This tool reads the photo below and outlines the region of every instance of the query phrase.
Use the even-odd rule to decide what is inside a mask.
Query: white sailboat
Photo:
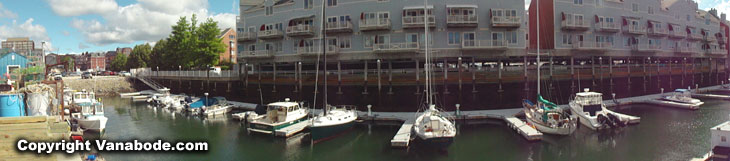
[[[424,15],[424,26],[425,32],[424,36],[425,54],[425,65],[426,77],[425,92],[427,109],[417,117],[413,125],[412,131],[416,134],[418,141],[426,145],[441,148],[446,148],[452,143],[457,132],[453,121],[445,117],[437,108],[434,104],[432,89],[432,79],[431,64],[429,47],[428,18],[429,17]],[[424,14],[428,13],[427,1],[424,0]]]
[[[543,98],[540,94],[541,89],[540,86],[540,46],[540,16],[539,7],[537,9],[537,38],[538,42],[537,45],[537,54],[536,58],[537,66],[537,99],[536,104],[526,99],[523,102],[524,110],[527,122],[541,132],[546,134],[565,135],[570,135],[576,130],[578,119],[567,111],[559,107],[555,104]],[[539,5],[539,0],[536,2]]]
[[[629,116],[609,110],[607,109],[605,103],[603,105],[602,94],[597,92],[592,92],[587,88],[582,92],[577,93],[574,98],[570,101],[569,105],[573,114],[578,116],[580,123],[589,128],[593,130],[598,130],[619,127],[623,127],[629,123]]]
[[[73,113],[72,116],[78,123],[81,128],[87,130],[93,131],[102,132],[105,128],[108,118],[104,116],[103,104],[95,99],[95,94],[92,92],[87,92],[85,89],[80,92],[73,93],[72,97],[73,105],[81,109],[80,113]]]
[[[323,18],[321,21],[320,39],[322,55],[324,64],[324,72],[323,111],[314,117],[312,123],[309,127],[312,140],[316,142],[322,141],[338,135],[351,128],[354,124],[357,118],[357,114],[354,108],[347,108],[348,106],[333,107],[328,104],[327,97],[328,90],[327,89],[327,70],[326,41],[325,23],[324,25],[325,19]],[[325,7],[323,4],[321,15],[325,18]],[[316,99],[316,93],[314,98]]]

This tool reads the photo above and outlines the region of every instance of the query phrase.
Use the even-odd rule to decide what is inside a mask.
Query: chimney
[[[711,8],[708,12],[712,15],[716,17],[718,17],[717,10],[715,8]]]
[[[720,15],[721,19],[721,21],[726,21],[727,19],[726,18],[726,14],[725,13],[721,13],[721,17]]]

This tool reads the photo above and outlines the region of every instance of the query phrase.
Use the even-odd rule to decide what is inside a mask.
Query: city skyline
[[[235,28],[235,19],[238,14],[239,4],[237,0],[224,1],[192,0],[183,1],[167,0],[93,0],[89,1],[67,0],[35,0],[33,1],[10,1],[0,2],[0,40],[15,37],[28,37],[36,43],[36,48],[41,48],[41,42],[46,42],[44,48],[47,53],[78,54],[85,52],[102,52],[114,50],[118,47],[132,47],[137,44],[152,43],[169,35],[172,25],[182,16],[189,17],[196,13],[199,23],[210,17],[219,22],[220,29]]]

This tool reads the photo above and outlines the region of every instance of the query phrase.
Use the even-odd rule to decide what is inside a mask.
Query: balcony
[[[403,17],[402,18],[402,22],[403,28],[423,28],[424,26],[424,16],[405,16]],[[428,26],[431,27],[435,27],[435,16],[431,15],[427,15],[429,16],[426,16],[428,20]]]
[[[619,25],[617,23],[605,22],[600,22],[596,24],[596,26],[598,29],[598,31],[613,33],[619,32],[620,30]]]
[[[662,50],[661,46],[656,44],[635,44],[631,45],[631,50],[637,52],[661,52]]]
[[[315,33],[315,28],[311,25],[296,25],[292,26],[288,26],[286,30],[287,35],[291,37],[302,36],[313,36]]]
[[[572,47],[574,50],[593,51],[604,51],[610,49],[612,46],[610,42],[600,42],[584,41],[580,41],[578,42],[573,44]]]
[[[704,40],[704,41],[709,42],[716,42],[717,40],[718,39],[714,36],[706,35],[708,36],[703,36],[705,37]]]
[[[711,48],[709,49],[705,49],[705,54],[718,55],[723,55],[728,54],[727,50],[725,49],[715,48]]]
[[[664,28],[660,28],[650,27],[652,28],[647,28],[647,34],[651,36],[665,36],[666,34],[666,30]]]
[[[325,31],[328,33],[349,33],[353,32],[353,27],[351,21],[342,21],[340,22],[327,22],[325,25]]]
[[[670,30],[668,33],[668,37],[673,38],[682,39],[686,37],[686,32],[679,31],[675,30]]]
[[[564,20],[561,23],[561,28],[564,30],[587,30],[589,27],[587,23],[584,22],[586,21],[573,21],[571,22]]]
[[[726,42],[727,37],[719,36],[715,39],[717,39],[717,41],[720,45],[724,45]]]
[[[382,19],[377,18],[373,19],[361,19],[359,23],[359,29],[362,31],[368,31],[385,30],[389,30],[391,27],[391,20],[389,19]]]
[[[641,26],[627,26],[624,28],[624,32],[628,34],[641,35],[645,34],[646,30],[646,28]]]
[[[374,44],[373,49],[374,53],[415,53],[419,48],[419,43],[415,42],[407,42],[403,43],[399,43],[379,44]]]
[[[495,16],[491,18],[492,23],[492,27],[511,28],[513,28],[520,27],[521,23],[521,18],[516,16]]]
[[[321,55],[322,51],[320,50],[321,46],[317,45],[319,46],[311,46],[297,47],[296,50],[296,54],[303,56],[314,56]],[[339,53],[339,47],[335,45],[328,45],[327,48],[327,50],[325,54],[329,56],[330,55],[334,55]]]
[[[503,50],[507,49],[507,41],[503,40],[463,40],[462,43],[462,50]]]
[[[244,58],[268,58],[273,57],[275,52],[272,50],[258,50],[254,51],[243,51],[243,53],[237,57]]]
[[[688,33],[687,35],[687,39],[692,40],[702,40],[703,38],[702,36],[696,33]]]
[[[699,52],[699,50],[695,47],[679,46],[675,46],[674,51],[675,53],[686,54],[698,54]]]
[[[258,38],[263,39],[278,39],[283,38],[283,32],[280,30],[273,29],[271,30],[266,30],[257,32]]]
[[[255,41],[256,39],[256,32],[239,32],[237,33],[238,41],[242,42],[251,41]]]
[[[477,27],[478,25],[478,16],[474,14],[470,15],[447,15],[447,26],[450,27]]]

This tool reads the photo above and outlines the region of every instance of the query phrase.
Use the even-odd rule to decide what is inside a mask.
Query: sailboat
[[[309,128],[312,140],[316,143],[336,136],[351,128],[354,124],[357,118],[357,114],[354,108],[348,108],[348,106],[341,106],[337,107],[329,105],[327,99],[327,63],[326,48],[327,50],[325,27],[325,19],[322,18],[320,37],[322,48],[321,48],[324,65],[324,73],[323,111],[312,119],[312,123]],[[322,17],[325,15],[325,6],[322,4]]]
[[[537,102],[534,103],[527,99],[523,99],[523,106],[527,122],[539,131],[546,134],[563,135],[569,135],[576,131],[578,119],[567,110],[562,109],[555,104],[543,98],[540,93],[540,42],[540,32],[539,8],[538,6],[537,17],[537,36],[538,40],[537,47],[537,55],[536,59],[537,65]]]
[[[424,36],[425,54],[426,85],[425,92],[427,109],[416,118],[412,130],[416,135],[419,141],[425,145],[441,148],[446,148],[452,143],[457,132],[453,121],[446,118],[436,106],[433,102],[431,83],[431,66],[428,36],[428,16],[423,15],[425,32]],[[428,13],[426,5],[428,3],[424,0],[424,14]]]

